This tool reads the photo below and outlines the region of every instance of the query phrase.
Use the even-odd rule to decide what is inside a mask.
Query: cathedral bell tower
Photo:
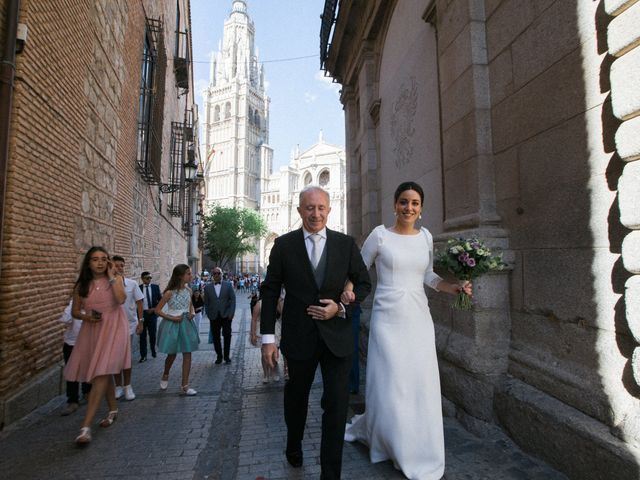
[[[211,56],[209,85],[204,93],[205,105],[204,139],[205,143],[205,180],[207,184],[207,204],[253,208],[258,208],[260,193],[261,159],[271,149],[267,148],[269,137],[269,100],[264,87],[264,71],[258,60],[258,53],[254,45],[255,27],[248,13],[246,0],[234,0],[230,14],[224,24],[223,38],[218,47],[218,51]]]

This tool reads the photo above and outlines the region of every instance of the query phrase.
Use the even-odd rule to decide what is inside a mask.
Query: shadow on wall
[[[615,308],[615,324],[616,338],[620,352],[627,360],[621,380],[628,393],[636,397],[640,397],[640,389],[633,376],[631,361],[633,351],[636,346],[626,318],[625,291],[625,283],[631,275],[624,267],[621,255],[617,260],[611,273],[612,290],[620,296]],[[602,108],[603,144],[604,151],[612,155],[606,171],[607,183],[610,191],[617,191],[618,183],[624,167],[624,163],[616,152],[615,137],[616,131],[622,122],[613,115],[610,92]],[[610,252],[620,256],[622,240],[630,232],[621,224],[618,197],[617,194],[615,200],[611,206],[608,217],[609,237]],[[597,33],[598,54],[603,54],[608,51],[607,38],[607,30],[611,19],[604,10],[604,0],[600,1],[595,18]],[[611,91],[610,72],[614,57],[607,53],[602,62],[600,72],[600,88],[602,93]]]

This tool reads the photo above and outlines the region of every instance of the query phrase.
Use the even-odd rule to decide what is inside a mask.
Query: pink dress
[[[102,312],[102,319],[98,322],[89,322],[83,321],[73,350],[65,369],[65,377],[68,381],[91,382],[96,376],[119,373],[121,370],[131,368],[131,350],[129,338],[129,323],[123,306],[116,301],[112,288],[106,277],[91,281],[88,297],[84,301],[83,309],[89,313],[92,309]]]

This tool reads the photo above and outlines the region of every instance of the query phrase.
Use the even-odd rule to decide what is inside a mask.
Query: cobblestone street
[[[305,463],[301,470],[289,467],[284,457],[285,428],[282,416],[283,381],[262,385],[259,351],[248,342],[250,320],[247,300],[240,296],[233,325],[234,331],[231,365],[213,365],[212,346],[207,344],[208,320],[201,323],[201,349],[193,355],[191,385],[199,391],[196,397],[179,397],[180,357],[176,361],[171,372],[169,389],[161,392],[159,384],[164,358],[163,354],[142,364],[133,363],[133,385],[137,398],[132,402],[120,401],[120,416],[110,429],[94,428],[93,442],[85,449],[73,445],[86,405],[69,417],[60,416],[66,398],[61,396],[0,433],[0,470],[4,479],[230,479],[255,480],[261,477],[268,480],[319,478],[320,411],[319,401],[322,390],[319,375],[314,383],[304,445]],[[445,478],[449,480],[474,479],[526,479],[549,480],[566,478],[523,453],[504,437],[480,439],[467,432],[454,419],[445,419],[447,462]],[[367,449],[363,445],[345,444],[342,478],[349,479],[405,479],[389,462],[369,464]],[[107,412],[103,403],[98,419]],[[134,362],[140,357],[135,353]]]

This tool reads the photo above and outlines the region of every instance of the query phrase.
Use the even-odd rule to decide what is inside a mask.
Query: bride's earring
[[[422,219],[422,215],[420,213],[419,218],[420,219]]]

